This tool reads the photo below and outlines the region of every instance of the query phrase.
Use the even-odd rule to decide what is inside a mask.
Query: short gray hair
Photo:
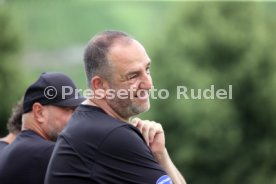
[[[84,56],[84,60],[85,70],[88,82],[89,85],[91,80],[95,75],[98,75],[102,77],[107,79],[107,75],[110,64],[108,60],[108,53],[111,47],[115,42],[120,41],[129,41],[133,39],[132,37],[125,33],[120,31],[119,31],[108,30],[103,32],[99,33],[90,40],[85,50]]]

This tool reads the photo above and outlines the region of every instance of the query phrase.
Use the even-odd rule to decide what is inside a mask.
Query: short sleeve
[[[96,160],[95,168],[93,170],[93,177],[100,181],[105,181],[101,183],[155,183],[161,176],[166,175],[165,171],[161,167],[156,161],[152,153],[149,148],[145,143],[143,139],[141,134],[135,128],[128,126],[122,126],[113,130],[105,139],[99,149],[99,152],[95,160]]]

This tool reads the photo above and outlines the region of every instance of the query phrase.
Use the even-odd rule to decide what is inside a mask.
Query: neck
[[[107,114],[116,119],[118,119],[124,122],[129,122],[129,121],[128,117],[127,119],[122,117],[113,110],[105,101],[101,100],[86,99],[82,104],[94,106],[98,107],[105,111]]]
[[[27,113],[29,114],[24,114],[22,118],[22,130],[31,130],[33,131],[44,139],[46,140],[50,140],[47,135],[43,129],[40,125],[40,123],[35,121],[35,118],[34,118],[32,113]]]
[[[9,144],[10,144],[15,140],[16,136],[16,134],[14,133],[9,133],[8,135],[1,139],[0,140],[8,143]]]

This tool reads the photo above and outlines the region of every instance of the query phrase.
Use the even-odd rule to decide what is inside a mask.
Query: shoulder
[[[68,123],[65,129],[62,131],[61,136],[66,138],[69,142],[82,139],[98,142],[115,129],[119,127],[124,126],[127,124],[108,115],[103,111],[97,107],[89,106],[82,105],[75,111],[72,117]]]
[[[4,141],[1,141],[0,139],[0,151],[5,147],[9,144],[8,143]]]
[[[137,153],[141,152],[143,154],[146,152],[151,152],[145,143],[143,138],[140,132],[134,127],[132,125],[126,124],[126,125],[114,128],[113,130],[108,133],[103,141],[101,147],[100,145],[100,149],[104,149],[107,151],[114,152],[112,153],[119,151],[119,155],[122,151],[125,152],[131,151],[131,152],[135,151]]]
[[[18,168],[22,166],[27,164],[31,167],[38,165],[42,166],[43,165],[47,164],[51,156],[52,152],[54,148],[54,143],[43,139],[37,135],[32,135],[35,133],[27,133],[27,134],[23,132],[23,134],[20,133],[14,142],[9,145],[4,149],[1,152],[1,157],[0,162],[5,163],[7,163],[3,165],[8,165],[10,161],[18,164]]]
[[[104,140],[99,148],[98,153],[95,159],[96,160],[96,164],[94,168],[95,176],[98,176],[104,178],[104,174],[100,171],[108,172],[106,173],[112,172],[113,174],[112,178],[109,178],[111,182],[109,183],[130,183],[130,181],[137,181],[137,183],[155,183],[159,177],[166,174],[165,172],[157,162],[149,148],[144,141],[141,134],[132,125],[128,125],[119,127],[110,132],[108,136]],[[124,176],[124,178],[116,176]]]
[[[24,131],[22,132],[21,132],[13,143],[9,145],[9,148],[11,152],[14,152],[19,155],[22,154],[30,153],[30,155],[34,155],[39,156],[39,155],[43,156],[48,157],[50,156],[53,150],[55,143],[44,139],[38,135],[34,132],[30,131]]]

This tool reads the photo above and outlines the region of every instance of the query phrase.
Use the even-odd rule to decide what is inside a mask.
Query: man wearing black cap
[[[1,184],[43,184],[47,165],[54,147],[54,142],[57,138],[58,134],[64,127],[71,116],[73,111],[84,99],[78,95],[76,98],[75,94],[67,95],[69,94],[64,95],[63,87],[70,88],[76,91],[76,87],[71,79],[62,73],[43,73],[36,82],[29,86],[25,93],[23,104],[22,130],[17,137],[14,142],[2,150],[0,158],[0,180]]]

